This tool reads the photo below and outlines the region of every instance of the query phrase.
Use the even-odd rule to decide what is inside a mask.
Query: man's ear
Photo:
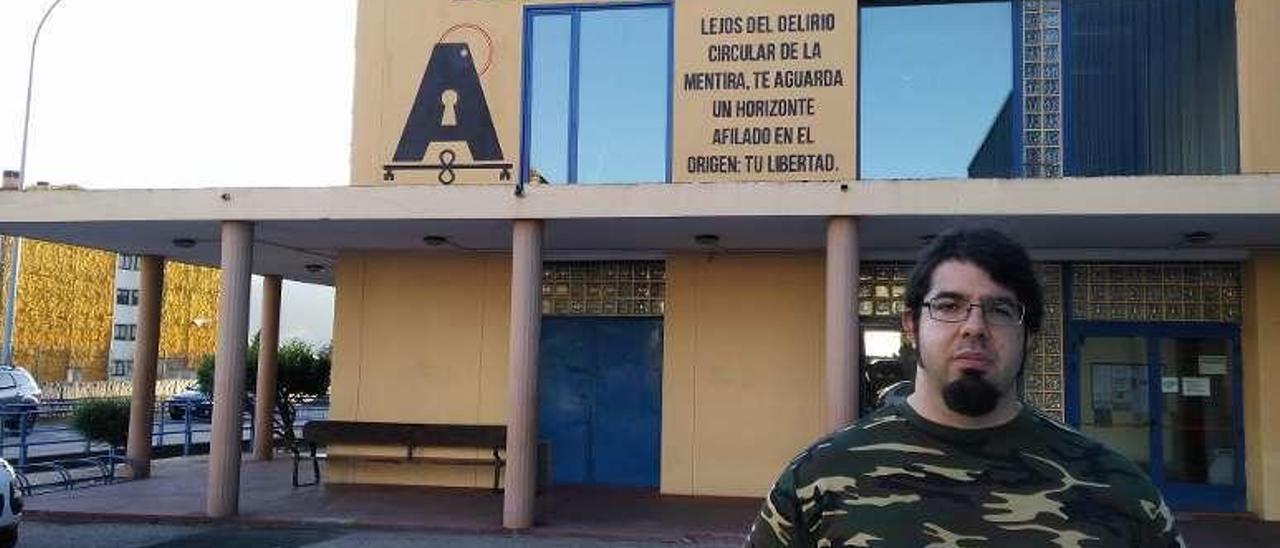
[[[913,347],[918,347],[917,334],[917,325],[911,310],[904,310],[900,315],[900,321],[903,333]]]

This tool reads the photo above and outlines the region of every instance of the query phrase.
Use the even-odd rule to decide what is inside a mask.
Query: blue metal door
[[[556,484],[583,484],[641,486],[652,487],[658,484],[662,342],[662,319],[651,318],[547,317],[543,319],[539,371],[539,437],[550,442],[552,482]]]
[[[1101,439],[1145,468],[1174,510],[1231,512],[1243,511],[1245,500],[1241,374],[1238,326],[1189,322],[1178,324],[1104,322],[1073,322],[1067,385],[1069,423],[1095,438]]]

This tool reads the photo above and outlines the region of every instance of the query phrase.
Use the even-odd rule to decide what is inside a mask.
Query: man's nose
[[[989,327],[985,317],[985,313],[982,307],[974,305],[969,309],[968,316],[962,324],[962,334],[966,336],[985,336]]]

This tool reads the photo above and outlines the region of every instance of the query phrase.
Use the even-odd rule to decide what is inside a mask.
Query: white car
[[[17,543],[18,535],[18,528],[22,513],[23,501],[18,483],[16,472],[6,460],[0,458],[0,548],[11,548]]]
[[[38,415],[42,392],[36,381],[28,371],[22,367],[0,366],[0,416],[6,429],[17,430],[24,425],[29,430],[34,424]]]

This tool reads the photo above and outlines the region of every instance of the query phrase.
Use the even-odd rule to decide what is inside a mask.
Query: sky
[[[27,183],[77,184],[90,189],[274,186],[328,186],[348,184],[356,0],[63,0],[52,12],[39,38],[28,142]],[[31,40],[42,14],[54,0],[0,0],[0,169],[19,169],[23,113]],[[286,281],[283,290],[280,334],[321,344],[331,340],[333,289]],[[255,279],[250,330],[257,330],[260,280]]]

